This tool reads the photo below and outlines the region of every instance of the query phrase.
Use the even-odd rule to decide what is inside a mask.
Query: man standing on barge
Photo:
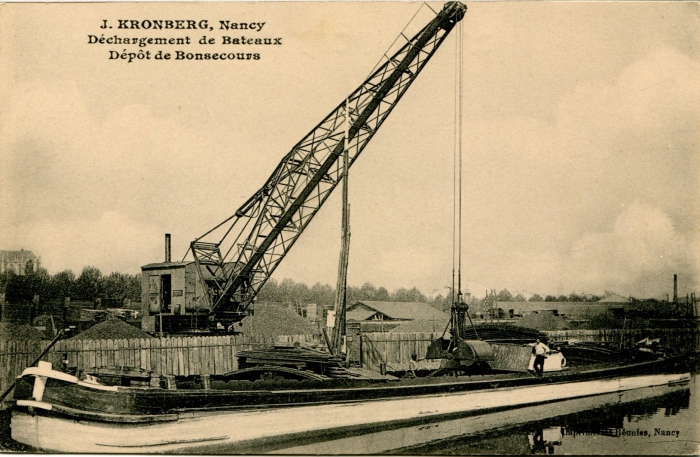
[[[543,371],[546,355],[549,350],[549,348],[538,338],[532,350],[532,352],[535,356],[533,367],[534,371],[537,376],[542,377],[543,375]]]

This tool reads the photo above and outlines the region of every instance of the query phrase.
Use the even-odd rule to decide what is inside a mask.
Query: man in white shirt
[[[532,351],[535,356],[533,367],[537,376],[543,376],[543,370],[545,358],[547,353],[549,349],[540,339],[537,339]]]

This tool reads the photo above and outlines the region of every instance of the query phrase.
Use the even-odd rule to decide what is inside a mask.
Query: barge
[[[325,381],[322,388],[313,385],[313,381],[281,381],[273,388],[259,388],[255,383],[234,381],[209,388],[172,389],[142,386],[131,387],[103,385],[93,380],[85,381],[66,373],[54,370],[47,361],[26,369],[17,381],[12,422],[12,439],[44,451],[71,453],[159,453],[212,451],[238,446],[249,447],[274,440],[297,439],[305,434],[336,433],[366,430],[462,417],[598,395],[620,393],[657,386],[670,386],[689,383],[690,375],[680,357],[609,367],[595,366],[534,377],[528,373],[405,379],[396,381],[338,380]]]

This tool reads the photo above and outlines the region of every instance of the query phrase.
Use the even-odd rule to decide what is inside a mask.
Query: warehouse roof
[[[359,301],[348,308],[348,320],[350,320],[351,312],[355,315],[362,316],[367,316],[361,320],[366,320],[378,313],[382,314],[384,319],[403,320],[416,320],[420,319],[424,320],[445,319],[449,319],[449,316],[443,312],[425,303],[419,302],[396,302],[374,301]],[[361,309],[365,313],[360,313]],[[367,312],[372,312],[368,315]]]

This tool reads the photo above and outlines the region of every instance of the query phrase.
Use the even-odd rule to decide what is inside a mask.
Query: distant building
[[[602,304],[628,304],[633,301],[628,298],[623,297],[618,294],[614,293],[610,293],[598,301],[597,303]]]
[[[578,320],[586,320],[596,315],[603,314],[610,312],[620,312],[631,305],[631,300],[627,299],[616,294],[612,294],[596,302],[579,302],[569,301],[563,302],[555,301],[527,302],[499,301],[494,304],[494,309],[500,309],[505,318],[518,318],[532,313],[545,311],[551,313],[556,316],[564,316],[571,319]]]
[[[421,321],[438,322],[443,324],[449,321],[450,316],[434,307],[422,302],[394,302],[372,301],[359,301],[348,307],[346,317],[348,323],[359,323],[363,332],[380,331],[387,331],[400,325],[414,321]]]
[[[34,255],[31,251],[22,250],[16,251],[10,251],[0,250],[0,273],[11,271],[18,275],[23,275],[37,271],[40,265],[40,258]]]

